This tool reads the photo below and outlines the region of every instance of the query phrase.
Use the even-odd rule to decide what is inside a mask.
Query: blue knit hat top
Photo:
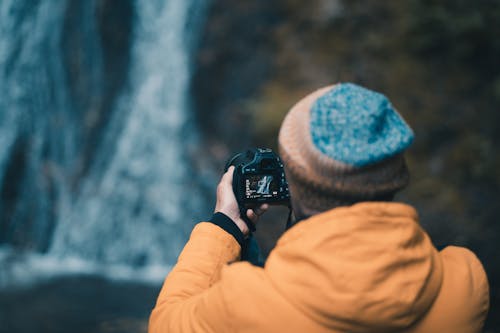
[[[316,100],[311,109],[310,127],[313,143],[322,153],[339,162],[357,167],[361,167],[376,163],[402,152],[412,143],[414,135],[411,129],[394,109],[388,99],[383,95],[351,83],[337,85],[331,90]]]

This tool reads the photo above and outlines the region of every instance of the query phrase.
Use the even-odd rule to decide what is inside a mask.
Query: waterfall
[[[206,4],[204,0],[161,0],[120,2],[120,8],[111,7],[117,2],[94,0],[82,2],[58,1],[5,0],[0,3],[0,191],[0,265],[14,267],[0,272],[0,284],[27,270],[69,270],[103,271],[113,267],[134,270],[155,267],[166,267],[174,262],[193,224],[207,212],[201,186],[189,163],[189,153],[197,149],[198,141],[188,99],[192,56]],[[16,259],[22,249],[24,259]]]

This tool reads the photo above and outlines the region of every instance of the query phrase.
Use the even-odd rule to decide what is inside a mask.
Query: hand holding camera
[[[260,215],[268,208],[268,205],[281,205],[290,206],[290,197],[288,187],[285,177],[283,165],[279,156],[270,149],[256,148],[235,155],[226,163],[225,172],[217,191],[217,203],[216,210],[224,213],[232,219],[246,235],[251,231],[255,231],[255,223]],[[246,226],[239,226],[243,223]],[[228,190],[230,186],[232,191]]]
[[[250,230],[246,222],[242,219],[240,209],[233,191],[233,174],[235,169],[232,165],[223,176],[217,188],[217,200],[215,210],[215,212],[220,212],[232,219],[244,235],[249,235]],[[263,204],[252,209],[247,209],[245,213],[247,219],[249,219],[254,226],[257,222],[260,216],[268,209],[268,204]]]

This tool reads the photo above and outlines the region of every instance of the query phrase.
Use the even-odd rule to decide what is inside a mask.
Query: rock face
[[[272,73],[274,46],[272,42],[272,32],[276,27],[279,17],[278,8],[273,1],[260,0],[248,2],[238,2],[227,0],[213,1],[209,10],[207,23],[201,35],[200,46],[196,60],[196,66],[192,83],[192,89],[195,113],[202,132],[209,142],[207,147],[214,158],[224,160],[230,152],[246,148],[251,144],[251,135],[254,131],[251,121],[251,116],[246,112],[248,100],[257,94],[261,85],[268,80]]]

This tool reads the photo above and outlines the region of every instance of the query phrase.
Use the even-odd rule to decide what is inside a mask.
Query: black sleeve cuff
[[[210,222],[220,227],[227,232],[233,236],[243,249],[245,242],[245,237],[243,233],[233,221],[233,220],[226,215],[220,212],[216,212],[208,222]]]

